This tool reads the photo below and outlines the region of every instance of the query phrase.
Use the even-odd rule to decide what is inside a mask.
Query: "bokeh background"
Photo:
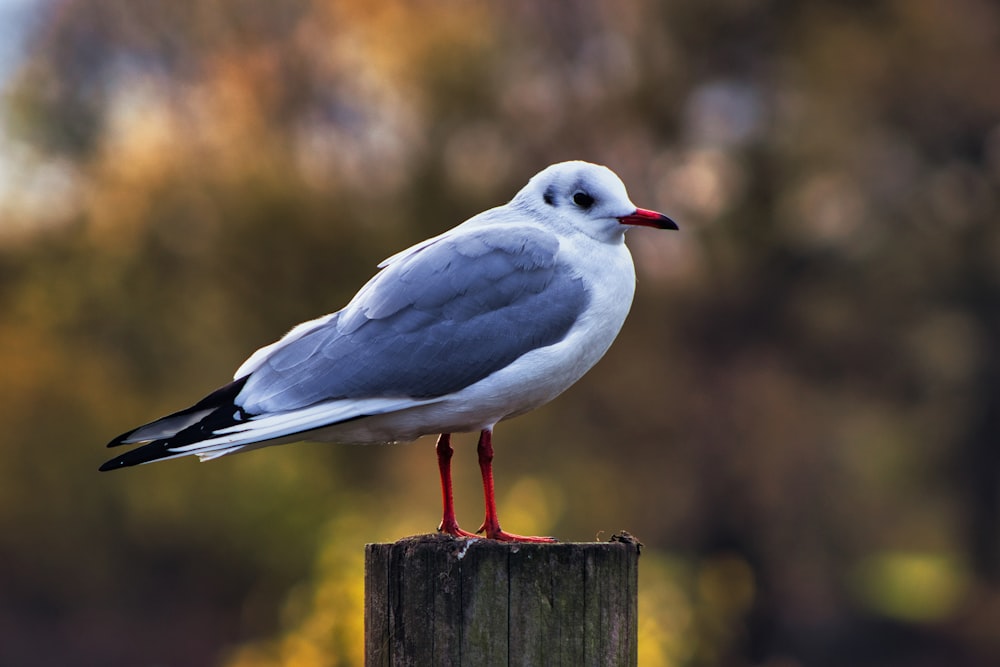
[[[632,315],[605,361],[554,404],[497,428],[500,517],[509,530],[591,541],[625,528],[642,540],[640,665],[747,665],[975,666],[1000,665],[1000,6],[990,0],[765,1],[635,0],[559,2],[286,0],[2,0],[0,12],[0,664],[267,667],[361,664],[364,544],[433,530],[440,516],[433,439],[387,448],[297,444],[202,464],[189,459],[98,475],[111,436],[187,404],[223,382],[247,355],[298,322],[339,308],[387,255],[508,199],[542,166],[573,157],[607,164],[623,177],[635,202],[678,219],[680,233],[631,232],[640,283]],[[455,457],[459,520],[477,526],[482,512],[473,436],[463,436]]]

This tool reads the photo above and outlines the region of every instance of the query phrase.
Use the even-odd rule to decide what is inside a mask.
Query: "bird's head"
[[[606,167],[581,161],[571,161],[551,165],[534,176],[512,201],[512,205],[529,209],[543,220],[572,228],[598,239],[619,239],[629,226],[645,226],[663,229],[678,229],[677,224],[663,214],[637,207],[630,201],[625,186],[617,175]]]

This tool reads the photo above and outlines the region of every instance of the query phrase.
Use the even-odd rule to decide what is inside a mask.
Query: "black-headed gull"
[[[497,423],[544,405],[577,381],[606,353],[628,315],[635,288],[634,266],[623,236],[631,225],[677,230],[677,225],[664,215],[632,205],[622,181],[608,168],[575,160],[541,170],[508,204],[484,212],[452,229],[390,257],[379,265],[380,270],[342,310],[296,326],[282,339],[255,352],[235,373],[235,380],[190,407],[118,436],[108,446],[145,443],[103,464],[101,471],[193,454],[205,460],[256,448],[301,440],[371,443],[409,441],[428,434],[440,434],[437,445],[443,500],[442,533],[471,537],[455,519],[450,468],[452,432],[480,432],[478,449],[487,513],[479,532],[494,540],[553,541],[510,534],[500,529],[494,500],[492,430]]]

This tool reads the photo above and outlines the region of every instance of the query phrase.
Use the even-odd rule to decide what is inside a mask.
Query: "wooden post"
[[[391,544],[366,545],[365,667],[536,665],[573,667],[637,665],[637,566],[640,543],[626,533],[607,543],[567,543],[545,544],[505,543],[482,539],[464,539],[436,534],[407,538]]]

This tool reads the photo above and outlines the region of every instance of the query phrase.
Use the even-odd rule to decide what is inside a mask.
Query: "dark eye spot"
[[[552,206],[554,205],[554,200],[553,187],[549,186],[551,187],[547,188],[543,194],[543,200],[547,205]]]
[[[575,193],[573,196],[573,200],[576,205],[583,209],[589,209],[594,203],[594,198],[585,192],[580,191]]]

